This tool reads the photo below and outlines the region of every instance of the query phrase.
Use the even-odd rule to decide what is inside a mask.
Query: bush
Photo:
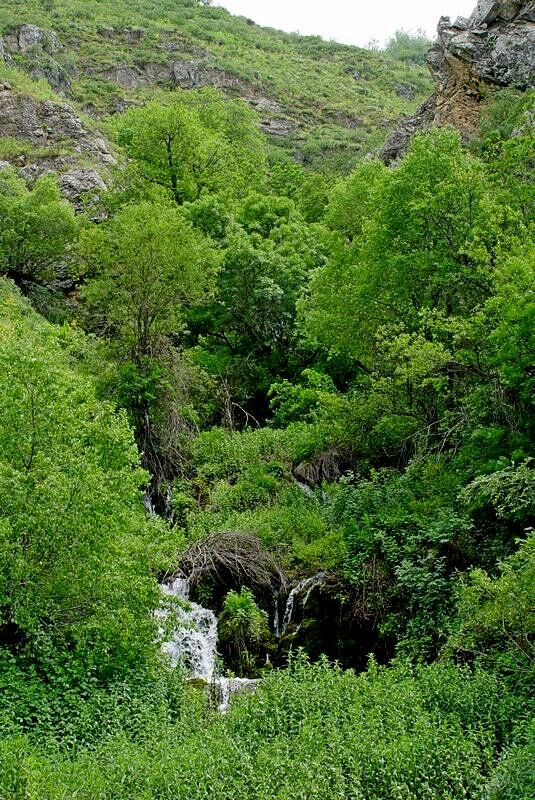
[[[401,663],[393,668],[379,668],[372,662],[367,673],[358,676],[322,661],[311,666],[302,655],[295,656],[288,670],[269,672],[255,695],[237,697],[226,716],[187,715],[177,721],[163,720],[159,727],[149,726],[145,735],[121,731],[92,750],[84,749],[64,755],[37,749],[29,740],[14,735],[0,745],[0,797],[39,800],[65,800],[74,796],[86,800],[206,800],[213,797],[237,800],[264,800],[270,796],[282,800],[325,800],[330,798],[417,800],[481,800],[485,777],[493,769],[502,746],[512,745],[490,782],[486,798],[524,798],[530,781],[521,773],[528,753],[521,738],[516,745],[502,735],[518,708],[513,698],[494,676],[441,664],[413,670]],[[501,795],[496,787],[508,786],[509,794]]]

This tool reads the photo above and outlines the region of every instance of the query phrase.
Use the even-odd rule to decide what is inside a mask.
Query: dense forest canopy
[[[265,139],[256,112],[243,100],[206,86],[172,91],[157,88],[105,121],[115,161],[107,165],[107,188],[85,193],[73,207],[54,173],[30,179],[20,168],[16,138],[3,138],[0,184],[0,795],[5,800],[72,798],[362,798],[526,800],[532,796],[534,642],[535,386],[534,91],[498,89],[483,101],[477,134],[467,143],[453,127],[434,127],[415,136],[404,159],[388,167],[373,156],[336,170],[330,154],[303,164]],[[236,697],[225,715],[214,709],[209,687],[169,664],[160,647],[167,634],[160,581],[187,571],[194,600],[217,611],[222,673],[260,680],[256,692]],[[215,37],[222,52],[246,24],[207,4],[152,2],[110,11],[109,23],[186,18],[190,34]],[[28,4],[40,25],[55,13],[62,35],[83,26],[79,3],[69,1],[67,16],[52,2]],[[422,41],[399,31],[386,49],[401,69],[421,61]],[[253,36],[283,51],[329,50],[329,43],[259,31]],[[301,579],[309,592],[282,621],[279,606]],[[18,92],[29,84],[22,59],[6,67]],[[91,86],[78,74],[75,98]],[[106,16],[96,2],[89,16]]]

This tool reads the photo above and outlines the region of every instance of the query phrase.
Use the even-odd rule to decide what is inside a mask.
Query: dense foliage
[[[126,697],[122,688],[116,697],[130,702],[133,714],[120,731],[87,730],[88,747],[73,757],[61,751],[39,752],[27,737],[5,739],[0,748],[0,789],[3,797],[55,800],[69,797],[140,800],[148,797],[193,800],[215,796],[234,800],[273,797],[289,800],[296,798],[400,798],[412,800],[512,798],[528,800],[533,786],[528,764],[533,751],[533,730],[523,723],[514,737],[513,722],[529,714],[493,675],[437,665],[413,671],[407,664],[382,670],[372,663],[367,673],[360,675],[329,666],[324,660],[312,666],[301,656],[292,661],[288,670],[270,673],[254,697],[239,698],[226,715],[217,717],[191,696],[187,705],[170,716],[165,703],[176,699],[153,683],[153,715],[147,720],[148,703],[135,685]],[[504,755],[496,766],[495,755],[504,748]],[[100,708],[101,722],[106,719],[106,708]]]
[[[534,441],[535,273],[532,93],[506,90],[487,100],[479,135],[468,149],[453,129],[433,129],[415,138],[404,160],[389,168],[374,159],[361,160],[349,174],[334,175],[332,157],[298,163],[280,151],[275,157],[248,105],[207,87],[180,92],[137,92],[136,101],[108,125],[118,161],[108,174],[109,189],[73,208],[50,175],[28,183],[10,166],[0,171],[0,798],[72,798],[358,798],[528,800],[534,790],[528,765],[534,747],[529,692],[534,675]],[[205,3],[153,1],[110,10],[108,34],[94,3],[83,22],[80,4],[30,3],[36,21],[73,34],[88,31],[77,64],[89,68],[132,19],[143,25],[136,67],[146,66],[150,44],[180,19],[187,49],[208,42],[229,69],[237,32],[250,29],[249,48],[235,50],[245,79],[251,79],[251,41],[273,71],[265,87],[282,92],[277,66],[291,55],[299,66],[322,54],[317,83],[346,72],[357,51],[262,30]],[[216,609],[224,670],[262,679],[257,694],[237,699],[223,717],[214,711],[207,688],[170,668],[158,645],[164,631],[158,579],[177,573],[187,552],[205,553],[196,599]],[[73,71],[72,94],[97,106],[111,85]],[[386,50],[415,69],[424,43],[399,31]],[[295,597],[295,615],[279,619],[292,585],[308,577],[305,594]],[[190,548],[219,534],[224,556],[210,564],[210,547]],[[308,100],[306,77],[300,100],[292,78],[284,90],[300,109]],[[23,56],[9,72],[26,87]],[[359,53],[370,71],[384,56]],[[13,158],[18,145],[10,139],[2,151]]]

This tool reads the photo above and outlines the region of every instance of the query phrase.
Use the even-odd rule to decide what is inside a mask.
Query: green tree
[[[151,612],[157,602],[157,586],[151,575],[147,541],[151,533],[141,502],[139,488],[146,480],[126,417],[115,413],[110,404],[97,401],[91,381],[77,373],[68,349],[80,350],[81,338],[68,330],[57,330],[40,320],[2,280],[0,284],[0,473],[0,645],[15,645],[36,663],[59,663],[69,651],[69,659],[93,666],[102,673],[127,668],[151,654],[154,629]]]
[[[68,275],[72,262],[72,246],[78,233],[73,207],[61,198],[56,181],[49,177],[39,178],[31,190],[9,169],[2,169],[0,173],[0,274],[13,279],[27,294],[33,285],[51,283],[61,274]]]
[[[302,307],[305,328],[312,339],[318,339],[334,350],[361,359],[369,357],[375,334],[384,322],[403,322],[410,331],[418,328],[418,315],[424,308],[441,309],[447,314],[467,316],[490,295],[491,275],[498,246],[521,230],[495,202],[482,164],[464,151],[457,133],[445,128],[415,138],[408,154],[399,167],[385,175],[374,195],[375,209],[349,259],[345,253],[333,257],[327,266],[314,275],[310,296]]]
[[[223,415],[228,425],[234,425],[234,411],[241,423],[244,419],[243,412],[234,403],[250,408],[255,418],[267,414],[266,397],[270,384],[288,371],[293,352],[296,302],[310,272],[324,260],[325,248],[313,227],[306,224],[290,199],[254,193],[243,200],[235,210],[235,218],[222,245],[223,253],[214,302],[190,315],[190,328],[199,337],[200,347],[196,354],[208,369],[220,377],[224,399]]]
[[[110,342],[112,359],[118,367],[113,379],[115,396],[131,415],[145,463],[156,480],[170,477],[175,469],[181,435],[187,431],[188,425],[180,411],[184,393],[182,388],[191,372],[182,369],[178,350],[184,333],[185,310],[207,299],[213,288],[219,257],[208,239],[190,225],[175,206],[144,202],[125,206],[109,221],[87,231],[81,240],[80,252],[92,275],[85,286],[86,318],[91,318],[90,326]]]
[[[423,65],[425,62],[425,56],[427,52],[431,47],[433,43],[428,37],[422,29],[414,34],[401,29],[396,31],[392,37],[388,40],[385,46],[385,51],[394,58],[403,61]]]
[[[203,191],[210,192],[224,191],[239,196],[251,182],[261,180],[264,167],[264,156],[262,139],[251,112],[242,101],[225,100],[221,93],[213,89],[203,89],[184,96],[174,95],[161,97],[148,103],[144,107],[131,109],[117,119],[119,140],[129,156],[137,162],[145,178],[169,190],[177,204],[197,199]]]
[[[175,208],[159,204],[145,202],[126,206],[108,222],[88,230],[82,238],[80,246],[81,254],[92,276],[83,292],[87,303],[100,314],[103,325],[112,329],[131,360],[138,362],[145,357],[156,355],[161,337],[173,334],[179,334],[183,325],[185,307],[202,301],[212,289],[217,265],[217,256],[207,239],[192,228]]]
[[[457,591],[457,613],[447,648],[461,659],[475,659],[489,667],[503,669],[514,677],[515,681],[531,686],[535,670],[535,627],[533,613],[535,598],[535,536],[531,535],[521,545],[515,554],[501,562],[499,575],[494,577],[481,569],[473,570],[459,585]]]

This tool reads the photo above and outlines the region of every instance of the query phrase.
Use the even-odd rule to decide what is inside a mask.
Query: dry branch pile
[[[182,556],[180,562],[180,570],[188,580],[192,589],[208,578],[217,583],[224,585],[246,585],[257,593],[285,588],[287,581],[286,576],[272,554],[267,552],[256,535],[248,532],[231,531],[214,533],[193,542]]]

